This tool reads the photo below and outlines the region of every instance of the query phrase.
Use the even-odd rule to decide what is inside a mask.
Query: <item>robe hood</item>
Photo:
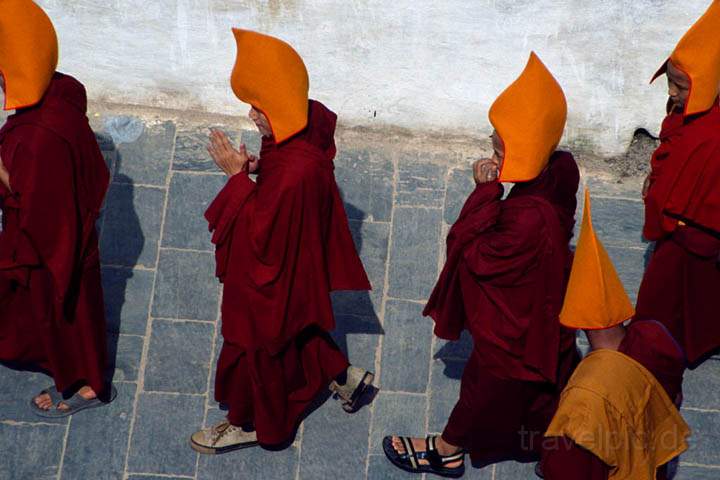
[[[606,329],[617,325],[631,318],[634,314],[634,309],[614,266],[605,249],[595,233],[592,225],[590,192],[586,188],[583,221],[564,302],[560,315],[560,321],[565,327],[583,329]]]
[[[712,108],[718,96],[718,89],[720,81],[720,0],[714,0],[706,12],[690,29],[679,42],[670,56],[652,78],[651,82],[666,73],[668,61],[672,61],[673,65],[689,76],[690,80],[690,90],[688,99],[685,106],[684,116],[692,115],[704,112]]]
[[[559,143],[563,133],[567,116],[567,103],[562,88],[536,54],[532,52],[525,68],[521,75],[496,99],[489,112],[490,121],[504,143],[505,155],[499,178],[501,182],[522,182],[533,180],[542,172]]]
[[[0,0],[0,63],[0,72],[5,82],[5,110],[13,110],[32,106],[40,102],[49,85],[57,66],[58,58],[58,41],[52,22],[43,10],[31,0]]]
[[[241,101],[249,104],[265,114],[270,124],[275,143],[281,143],[305,129],[308,121],[308,98],[309,82],[307,70],[301,57],[290,45],[276,38],[251,31],[239,29],[232,29],[237,43],[237,56],[231,79],[231,86],[235,94]]]

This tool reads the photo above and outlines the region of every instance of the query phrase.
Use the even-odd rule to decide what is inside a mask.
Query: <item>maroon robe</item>
[[[645,202],[645,218],[644,235],[657,243],[641,285],[638,297],[636,318],[657,320],[663,323],[684,348],[691,365],[697,365],[702,358],[720,347],[720,229],[720,107],[717,103],[709,112],[686,118],[680,113],[672,113],[665,119],[661,133],[661,145],[653,155],[649,189]]]
[[[554,413],[559,394],[578,360],[575,344],[575,332],[561,327],[558,319],[572,258],[569,246],[573,231],[579,173],[572,155],[566,152],[555,152],[547,169],[535,180],[515,185],[506,200],[501,200],[503,189],[499,183],[480,184],[468,199],[447,240],[447,262],[424,312],[435,320],[435,334],[442,338],[455,340],[466,327],[474,339],[474,350],[463,374],[460,397],[443,434],[445,441],[469,450],[475,462],[486,463],[510,458],[525,459],[538,455],[541,437]]]
[[[635,321],[629,325],[625,337],[617,350],[637,361],[653,374],[671,399],[678,405],[684,371],[686,366],[684,352],[663,325],[655,321]],[[543,441],[542,471],[546,480],[608,480],[611,468],[594,454],[576,444],[569,438],[550,437]],[[658,469],[657,480],[666,480],[666,467]]]
[[[370,284],[352,240],[345,211],[333,173],[335,115],[318,102],[311,101],[308,127],[304,132],[279,145],[265,138],[260,157],[261,171],[255,184],[244,172],[231,177],[206,212],[216,249],[217,274],[224,286],[222,309],[222,332],[224,340],[217,371],[215,399],[229,407],[229,419],[234,425],[254,424],[260,443],[280,444],[290,437],[303,412],[331,380],[348,368],[347,360],[325,333],[335,328],[330,292],[336,290],[370,290]]]
[[[60,392],[87,384],[101,395],[106,389],[104,375],[107,362],[106,328],[100,272],[97,232],[95,226],[109,183],[109,172],[86,117],[87,100],[84,87],[71,77],[56,72],[43,99],[38,105],[17,111],[0,131],[0,156],[9,173],[11,191],[1,185],[3,230],[0,234],[0,360],[23,365],[37,365],[51,373]]]

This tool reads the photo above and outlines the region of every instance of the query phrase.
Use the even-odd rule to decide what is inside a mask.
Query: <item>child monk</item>
[[[677,410],[685,364],[684,352],[662,324],[653,320],[633,321],[626,330],[622,324],[635,313],[630,301],[605,250],[593,231],[589,195],[586,190],[585,214],[560,322],[568,327],[585,329],[593,350],[579,365],[562,394],[560,405],[543,442],[543,459],[540,469],[546,480],[605,480],[612,479],[663,480],[667,479],[664,465],[688,448],[689,429]]]
[[[652,157],[650,174],[646,183],[644,237],[657,243],[639,290],[636,318],[658,320],[664,324],[685,350],[691,367],[697,366],[706,357],[720,347],[720,239],[720,112],[718,89],[720,79],[720,0],[715,0],[702,18],[688,31],[656,76],[667,74],[669,89],[668,115],[662,125],[661,144]]]
[[[209,151],[217,164],[231,178],[206,212],[216,249],[217,276],[224,285],[222,307],[222,333],[224,341],[218,364],[215,389],[215,399],[229,408],[227,420],[192,435],[191,448],[205,454],[217,454],[251,446],[284,444],[291,439],[303,414],[319,394],[330,385],[343,401],[345,410],[352,412],[374,375],[352,366],[327,334],[335,327],[330,295],[333,290],[370,290],[370,284],[355,248],[333,172],[336,115],[316,100],[308,100],[308,75],[302,59],[289,45],[275,38],[249,31],[233,29],[238,49],[231,85],[239,100],[251,104],[250,116],[263,137],[259,159],[249,156],[243,145],[236,151],[222,132],[213,131]],[[247,174],[258,173],[257,184]]]
[[[0,236],[0,360],[22,367],[40,367],[52,375],[55,385],[44,390],[29,403],[35,414],[45,417],[63,417],[87,408],[101,406],[116,395],[104,377],[107,360],[106,328],[100,272],[96,223],[109,182],[109,173],[86,117],[86,93],[84,87],[72,77],[56,72],[58,45],[53,25],[42,9],[30,0],[3,0],[0,18],[0,85],[4,93],[4,110],[16,110],[0,131],[0,192],[3,224]]]
[[[464,473],[464,455],[467,451],[475,463],[485,464],[508,459],[529,460],[539,458],[542,436],[553,415],[559,394],[578,360],[574,331],[560,327],[558,319],[572,259],[569,244],[573,231],[579,173],[572,154],[556,150],[565,126],[567,107],[562,88],[533,52],[523,73],[496,101],[488,114],[493,127],[493,157],[474,163],[475,187],[447,238],[447,261],[424,312],[435,320],[435,335],[450,340],[457,339],[464,328],[470,330],[475,346],[462,377],[460,397],[441,436],[424,438],[386,437],[383,442],[384,452],[393,464],[406,471],[456,477]],[[517,182],[504,201],[502,182]]]

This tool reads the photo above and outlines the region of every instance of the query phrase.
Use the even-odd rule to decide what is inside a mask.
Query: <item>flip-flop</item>
[[[53,402],[53,407],[47,410],[42,409],[36,405],[33,398],[30,403],[34,414],[44,418],[63,418],[79,412],[83,410],[101,407],[111,403],[117,396],[117,389],[112,385],[108,401],[103,401],[98,398],[90,399],[85,399],[78,393],[74,394],[71,398],[65,400],[55,387],[51,387],[44,390],[39,394],[49,394]],[[56,407],[62,402],[69,408],[67,409],[60,409]]]

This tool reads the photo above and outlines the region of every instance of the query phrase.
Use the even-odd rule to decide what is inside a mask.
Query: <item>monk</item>
[[[622,324],[634,314],[634,310],[611,261],[593,229],[590,211],[590,198],[586,189],[585,214],[560,321],[569,328],[584,328],[593,351],[579,365],[562,395],[560,405],[543,442],[543,456],[539,471],[546,480],[606,480],[611,479],[666,480],[666,464],[687,449],[688,428],[678,411],[685,360],[684,352],[661,323],[651,320],[635,320],[626,329]]]
[[[494,103],[490,111],[494,156],[474,163],[475,191],[470,195],[447,238],[447,261],[424,312],[435,320],[435,335],[455,341],[465,328],[471,332],[475,345],[462,377],[460,397],[440,437],[415,438],[394,436],[383,439],[384,453],[394,465],[409,472],[458,477],[464,474],[464,453],[469,453],[475,465],[513,459],[527,461],[539,458],[542,436],[552,417],[560,392],[578,360],[574,330],[561,328],[558,319],[571,262],[569,243],[573,233],[579,173],[572,154],[556,150],[564,129],[567,110],[563,89],[533,52],[522,75]],[[517,182],[504,201],[501,182]]]
[[[715,0],[702,18],[688,31],[656,76],[667,74],[669,89],[668,114],[663,123],[661,134],[661,144],[652,156],[651,171],[644,190],[645,210],[644,237],[657,243],[639,290],[636,319],[657,320],[664,324],[684,349],[691,367],[695,367],[720,347],[720,294],[720,191],[717,187],[720,183],[720,106],[717,101],[720,76],[720,1]]]
[[[335,327],[330,295],[333,290],[370,290],[370,284],[351,237],[346,214],[333,173],[336,115],[318,101],[308,100],[308,75],[302,59],[289,45],[275,38],[249,31],[233,29],[239,52],[230,84],[239,99],[252,106],[249,115],[263,137],[259,159],[249,155],[243,145],[236,150],[221,131],[213,131],[209,151],[217,164],[230,178],[206,212],[216,250],[217,276],[223,284],[222,319],[223,345],[218,362],[215,389],[216,400],[228,407],[227,420],[191,435],[191,448],[206,454],[217,454],[257,445],[270,446],[287,445],[309,405],[328,387],[341,398],[345,411],[353,412],[374,378],[370,372],[351,366],[327,333]],[[256,184],[247,174],[258,173]]]
[[[0,70],[5,110],[16,110],[0,131],[0,197],[2,201],[2,231],[0,235],[0,361],[20,367],[40,368],[52,375],[55,385],[44,390],[30,402],[34,413],[43,417],[63,417],[87,408],[102,406],[116,395],[104,376],[107,364],[106,327],[101,281],[96,223],[109,183],[109,172],[86,117],[87,100],[84,87],[72,77],[56,72],[58,52],[57,38],[52,23],[39,6],[29,0],[7,0],[2,2],[3,14],[0,18]]]

